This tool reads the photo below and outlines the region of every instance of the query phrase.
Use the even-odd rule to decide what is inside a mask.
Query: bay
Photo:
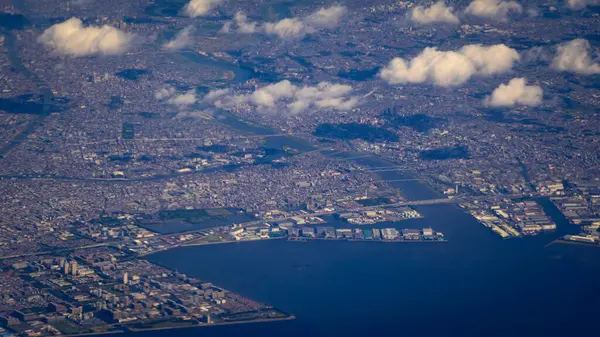
[[[600,295],[596,290],[600,282],[600,248],[563,245],[547,245],[561,233],[574,231],[576,227],[558,220],[559,230],[555,233],[503,241],[457,206],[445,204],[416,207],[425,218],[397,222],[396,227],[420,228],[429,227],[444,232],[449,243],[417,243],[335,242],[313,241],[306,243],[295,243],[284,241],[252,242],[176,249],[150,256],[151,260],[179,271],[214,283],[253,299],[270,304],[297,316],[293,321],[140,333],[144,336],[248,336],[460,336],[569,336],[598,335],[600,327],[593,324]],[[378,173],[383,179],[390,180],[411,200],[436,198],[440,196],[427,186],[416,181],[397,182],[408,175],[396,171]],[[383,167],[389,164],[372,157],[346,157],[371,167]]]

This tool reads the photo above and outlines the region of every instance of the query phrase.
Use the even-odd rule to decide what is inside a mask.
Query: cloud
[[[329,29],[337,27],[347,11],[346,7],[337,5],[326,8],[322,8],[315,12],[303,18],[296,17],[283,19],[276,22],[261,23],[249,21],[246,15],[242,12],[237,12],[232,20],[228,22],[222,27],[221,32],[233,32],[250,34],[251,33],[262,33],[276,36],[282,39],[301,39],[307,35],[316,33],[319,29]]]
[[[164,44],[162,48],[169,50],[179,50],[187,46],[192,43],[191,35],[194,29],[194,26],[188,26],[180,31],[175,35],[174,39]]]
[[[567,0],[567,5],[570,9],[575,10],[582,10],[586,8],[588,6],[595,6],[600,5],[600,0]]]
[[[465,13],[484,18],[494,19],[503,21],[507,19],[509,12],[522,13],[523,7],[518,3],[514,1],[490,0],[473,0],[467,7],[465,10]]]
[[[308,26],[301,20],[297,18],[287,18],[282,20],[275,23],[266,23],[264,27],[265,33],[271,35],[275,35],[283,39],[298,39],[302,38],[306,35],[315,32],[314,28]]]
[[[197,98],[194,91],[190,91],[184,94],[175,95],[171,97],[166,102],[172,105],[181,106],[193,105],[192,104],[196,103]]]
[[[354,89],[349,85],[335,84],[327,82],[321,82],[315,86],[297,86],[286,80],[285,80],[256,89],[253,93],[235,95],[226,89],[214,90],[208,93],[202,100],[203,103],[212,105],[219,108],[229,109],[246,105],[256,107],[259,112],[280,112],[288,114],[298,114],[303,112],[310,108],[331,109],[342,111],[350,110],[358,104],[359,98],[351,95]]]
[[[306,24],[314,28],[327,29],[335,28],[339,25],[342,18],[347,12],[347,8],[344,6],[335,5],[328,8],[322,8],[316,12],[310,15],[304,20]]]
[[[221,32],[230,33],[233,29],[237,29],[237,32],[242,33],[248,33],[246,34],[254,33],[258,31],[258,23],[249,21],[245,13],[238,11],[235,15],[232,21],[226,22],[224,26],[222,27]]]
[[[589,41],[584,39],[575,39],[557,47],[557,53],[552,62],[551,67],[560,71],[566,71],[584,75],[600,74],[600,64],[594,61],[591,56],[591,47]]]
[[[419,6],[414,7],[407,15],[409,19],[413,22],[417,24],[424,25],[438,23],[457,24],[460,22],[456,15],[453,12],[453,7],[447,7],[443,1],[440,1],[429,7]]]
[[[543,91],[541,87],[537,85],[530,86],[526,85],[526,78],[514,78],[507,84],[502,84],[491,93],[493,94],[485,99],[485,104],[494,107],[511,107],[516,105],[537,106],[541,104],[543,96]]]
[[[113,27],[106,25],[100,27],[94,26],[85,27],[80,19],[74,17],[63,22],[54,25],[45,30],[38,39],[39,42],[44,44],[58,53],[77,57],[95,55],[114,55],[124,53],[130,46],[134,36]]]
[[[166,103],[180,107],[183,107],[195,104],[197,101],[197,97],[194,90],[191,90],[183,94],[177,94],[176,89],[171,86],[166,86],[168,87],[158,89],[155,93],[155,98],[160,101],[165,101]]]
[[[158,89],[155,93],[155,97],[157,100],[161,100],[165,99],[174,95],[176,91],[174,87],[169,86],[167,87]]]
[[[211,90],[208,94],[204,96],[202,101],[206,103],[206,102],[211,103],[229,94],[231,90],[227,89],[217,89],[215,90]]]
[[[206,14],[211,10],[223,2],[225,0],[190,0],[190,2],[185,5],[184,10],[185,14],[191,17],[195,17],[202,16]]]
[[[395,58],[385,67],[380,71],[379,76],[390,84],[409,83],[432,83],[439,86],[454,86],[463,84],[473,76],[489,76],[510,71],[515,61],[521,60],[517,51],[502,44],[489,46],[475,45],[467,45],[457,51],[440,51],[435,48],[426,48],[418,55],[409,61],[399,57]]]
[[[321,82],[314,86],[298,86],[286,80],[257,88],[252,92],[244,94],[234,94],[231,89],[218,89],[212,90],[200,99],[193,90],[183,93],[178,93],[174,87],[168,86],[158,89],[155,93],[155,99],[185,110],[191,105],[198,104],[206,109],[214,108],[227,109],[237,108],[245,106],[256,108],[259,112],[269,113],[278,112],[286,114],[299,114],[310,108],[327,109],[342,111],[352,110],[359,102],[359,97],[352,95],[354,89],[348,85]]]

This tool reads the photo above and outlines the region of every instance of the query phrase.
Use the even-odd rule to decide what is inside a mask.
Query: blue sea
[[[560,225],[556,233],[503,241],[455,205],[432,205],[418,207],[424,218],[400,222],[395,226],[411,228],[431,227],[444,233],[450,242],[444,243],[400,243],[311,241],[305,244],[283,241],[254,242],[183,248],[164,252],[151,256],[151,260],[198,278],[209,281],[253,299],[270,304],[296,316],[297,320],[289,321],[141,333],[142,336],[312,336],[316,337],[433,336],[545,336],[596,336],[600,334],[600,325],[596,324],[600,299],[600,248],[557,244],[546,246],[563,233],[576,233],[578,228],[568,223],[550,204],[547,210]],[[434,198],[438,196],[426,186],[414,181],[393,183],[410,199]],[[397,172],[381,173],[384,179],[396,180],[405,176]],[[359,159],[364,165],[381,166],[386,164],[372,159]]]

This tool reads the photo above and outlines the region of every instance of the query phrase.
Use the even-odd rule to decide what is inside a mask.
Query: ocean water
[[[553,210],[548,209],[559,225],[557,232],[533,237],[503,240],[484,227],[457,206],[445,204],[418,207],[424,218],[398,222],[397,227],[421,228],[430,226],[446,235],[448,243],[398,243],[314,241],[303,243],[282,241],[254,242],[184,248],[163,252],[150,256],[151,260],[221,286],[253,299],[264,302],[296,315],[297,319],[292,321],[139,333],[142,336],[324,336],[366,337],[377,336],[557,336],[591,336],[600,334],[600,326],[594,323],[600,298],[600,248],[556,244],[548,246],[559,234],[577,232],[577,227],[569,224]],[[418,181],[393,182],[410,200],[440,197],[433,191]],[[387,165],[370,157],[351,159],[373,168]],[[395,180],[406,176],[396,171],[379,173],[384,179]]]
[[[552,235],[503,241],[453,205],[438,205],[418,208],[426,218],[411,221],[410,227],[429,225],[444,232],[450,241],[446,243],[421,243],[318,242],[298,243],[280,241],[258,242],[183,248],[156,254],[149,259],[194,276],[207,280],[248,297],[271,304],[298,317],[293,321],[142,333],[148,336],[322,336],[590,336],[600,333],[600,327],[593,324],[600,295],[597,290],[600,280],[600,249],[576,246],[555,245],[543,247],[553,239]]]

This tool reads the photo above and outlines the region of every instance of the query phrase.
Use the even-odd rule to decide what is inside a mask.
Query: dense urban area
[[[43,0],[0,0],[0,326],[0,337],[87,334],[294,319],[291,314],[145,260],[148,254],[184,246],[278,239],[301,243],[310,240],[339,240],[397,244],[442,243],[453,240],[433,228],[398,228],[406,219],[420,219],[419,204],[454,203],[502,239],[522,239],[556,231],[557,222],[546,210],[551,207],[580,229],[555,241],[600,247],[599,78],[600,7],[593,1],[408,1],[388,0],[329,2],[262,0],[247,2],[228,0],[133,0],[129,1]],[[393,183],[399,181],[427,183],[439,197],[427,200],[410,199]],[[370,166],[356,159],[376,157],[386,165]],[[384,177],[389,172],[401,173],[401,179]]]

